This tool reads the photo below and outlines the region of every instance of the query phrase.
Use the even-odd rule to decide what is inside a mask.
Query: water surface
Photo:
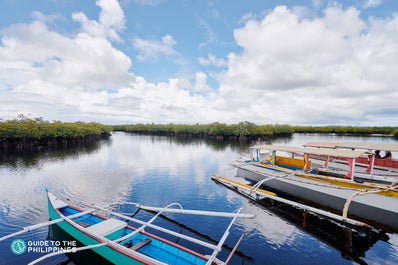
[[[255,219],[239,220],[233,228],[220,257],[224,260],[243,232],[247,233],[230,264],[398,264],[398,235],[379,231],[363,231],[348,228],[311,216],[306,217],[306,223],[301,213],[281,205],[263,205],[254,204],[235,192],[217,184],[210,179],[212,173],[222,173],[226,176],[232,176],[234,171],[228,164],[248,150],[247,144],[193,140],[184,140],[164,137],[114,133],[110,140],[103,141],[93,146],[85,146],[21,155],[1,154],[0,166],[0,236],[16,231],[22,227],[48,220],[45,187],[62,198],[67,198],[74,202],[105,204],[124,201],[137,202],[148,205],[163,206],[173,202],[180,202],[185,208],[221,211],[235,211],[243,206],[244,212],[257,214]],[[161,218],[158,222],[171,228],[183,230],[185,234],[195,233],[202,237],[219,240],[229,220],[215,220],[211,218],[190,216],[169,215],[177,224]],[[301,145],[309,141],[340,141],[395,142],[387,137],[355,137],[318,134],[296,134],[292,137],[272,140],[273,144]],[[41,255],[28,253],[16,255],[10,251],[11,239],[0,242],[0,264],[25,264]],[[48,229],[44,228],[17,237],[27,241],[47,240]],[[40,264],[75,264],[62,255],[47,260]],[[150,218],[151,214],[143,212],[139,214],[144,218]],[[195,250],[202,251],[199,247],[193,246]]]

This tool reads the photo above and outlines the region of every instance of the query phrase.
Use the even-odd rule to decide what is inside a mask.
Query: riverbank
[[[80,122],[72,123],[58,122],[60,121],[49,122],[39,118],[33,119],[22,118],[0,122],[0,150],[15,151],[38,150],[50,147],[66,146],[90,143],[111,137],[112,127],[96,123],[86,123]]]

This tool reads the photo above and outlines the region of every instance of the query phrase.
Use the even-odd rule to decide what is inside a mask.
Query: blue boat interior
[[[118,243],[125,247],[133,250],[157,260],[169,264],[183,265],[206,264],[207,261],[175,246],[162,241],[143,233],[138,233]],[[73,221],[83,227],[88,228],[92,227],[108,220],[91,214],[87,214],[74,218]],[[108,240],[115,240],[135,231],[127,226],[123,227],[105,236]],[[76,209],[67,206],[59,209],[64,216],[69,216],[80,212]],[[119,222],[124,222],[126,221],[116,220]]]

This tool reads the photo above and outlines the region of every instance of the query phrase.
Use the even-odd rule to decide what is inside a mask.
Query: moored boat
[[[363,155],[365,151],[347,149],[343,150],[324,148],[297,147],[289,146],[257,145],[252,147],[253,156],[250,160],[238,161],[233,165],[237,168],[236,176],[245,178],[255,182],[260,182],[264,186],[280,195],[294,196],[297,200],[306,202],[321,208],[329,209],[340,214],[345,217],[349,216],[355,219],[367,221],[377,226],[398,231],[398,188],[396,179],[392,178],[385,184],[373,181],[369,179],[357,181],[356,177],[355,159]],[[313,171],[310,155],[344,157],[352,161],[346,174],[339,177],[322,175],[317,171]],[[276,151],[291,154],[290,157],[277,156]],[[302,155],[298,158],[294,156],[298,153]]]
[[[366,264],[363,260],[366,251],[370,249],[378,240],[383,240],[387,241],[388,237],[382,229],[375,229],[362,222],[350,219],[343,220],[342,217],[332,213],[295,202],[279,197],[275,193],[271,193],[262,189],[258,186],[253,186],[247,181],[235,178],[226,178],[213,173],[211,177],[217,184],[222,185],[242,195],[255,203],[258,207],[265,208],[274,215],[274,214],[291,224],[331,246],[341,252],[341,256],[349,260],[353,260],[360,264]],[[267,223],[268,218],[262,215],[262,220]]]
[[[155,216],[148,221],[144,221],[111,210],[106,207],[91,205],[84,209],[69,204],[47,191],[49,217],[51,221],[25,228],[21,231],[0,238],[0,241],[22,233],[48,225],[55,224],[82,244],[84,246],[66,250],[62,250],[45,255],[29,264],[35,264],[49,257],[68,252],[73,252],[90,249],[109,261],[115,264],[176,264],[180,265],[205,264],[225,264],[216,258],[229,233],[230,228],[237,218],[254,218],[254,215],[245,214],[241,213],[241,209],[235,213],[189,210],[183,210],[180,204],[171,204],[163,208],[151,207],[130,203],[141,209],[157,212]],[[223,217],[232,219],[224,234],[217,244],[211,243],[170,230],[153,224],[154,220],[161,214],[166,212]],[[171,235],[209,249],[209,253],[201,254],[179,244],[174,243],[158,235],[146,232],[144,228],[150,228],[155,231]],[[128,222],[137,223],[137,227],[130,226]],[[171,208],[176,206],[179,208]]]
[[[360,167],[364,168],[364,173],[371,175],[375,174],[392,175],[398,176],[398,159],[391,154],[398,152],[398,144],[384,143],[369,143],[347,142],[309,142],[303,145],[305,147],[327,148],[341,150],[360,150],[364,151],[363,155],[359,156],[355,158],[355,163]],[[347,158],[343,157],[318,157],[322,160],[328,159],[336,162],[340,164],[347,164]],[[384,152],[384,154],[380,152]]]
[[[398,152],[398,144],[386,143],[373,143],[351,142],[309,142],[303,145],[305,147],[309,147],[339,149],[363,150],[367,151],[365,155],[360,156],[356,158],[356,163],[361,164],[366,166],[368,173],[370,173],[370,170],[374,168],[384,171],[392,171],[396,173],[398,172],[398,160],[392,156],[392,152]],[[334,159],[339,160],[345,160],[345,158],[339,159],[339,157],[334,157]],[[383,151],[384,155],[380,152]]]
[[[337,143],[325,143],[311,142],[304,145],[305,147],[264,145],[256,145],[250,148],[257,153],[252,154],[252,161],[259,162],[263,164],[271,164],[286,168],[308,171],[318,174],[339,177],[345,177],[354,180],[355,178],[370,182],[375,181],[387,183],[394,183],[398,182],[398,170],[393,168],[376,166],[374,165],[375,157],[371,150],[361,148],[356,150],[353,146],[360,146],[365,147],[365,145],[354,144],[344,145],[346,147],[342,149],[333,148]],[[282,152],[291,154],[290,157],[279,156],[275,153]],[[387,145],[392,148],[396,145]],[[393,161],[390,159],[383,159],[385,160]],[[352,147],[347,150],[348,146]],[[364,162],[365,156],[367,160]]]

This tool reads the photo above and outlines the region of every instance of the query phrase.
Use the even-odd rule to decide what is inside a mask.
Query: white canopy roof
[[[291,153],[302,153],[322,155],[331,156],[337,156],[349,158],[356,158],[366,153],[368,153],[367,151],[359,150],[336,149],[326,148],[320,148],[301,147],[289,146],[267,145],[263,145],[259,144],[261,145],[256,145],[250,148],[254,149],[276,151],[283,151]]]
[[[312,147],[333,148],[342,148],[355,149],[376,150],[398,151],[398,144],[384,143],[372,143],[352,142],[309,142],[303,145],[303,146],[308,147]]]

